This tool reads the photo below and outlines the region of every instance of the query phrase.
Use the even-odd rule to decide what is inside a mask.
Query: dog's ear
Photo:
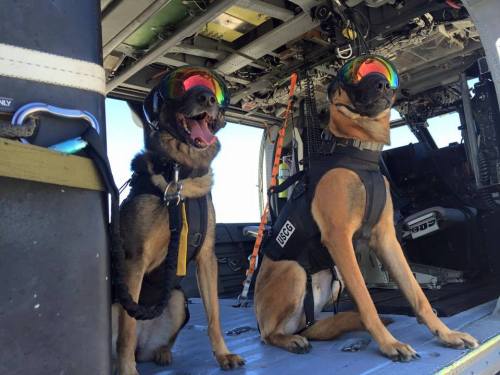
[[[327,96],[329,103],[331,103],[335,94],[335,92],[339,90],[340,89],[340,85],[338,80],[339,79],[335,78],[328,84],[327,89]]]

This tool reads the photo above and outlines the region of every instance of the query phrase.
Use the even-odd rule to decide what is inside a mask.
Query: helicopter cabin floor
[[[438,289],[423,289],[432,306],[437,312],[439,317],[449,317],[466,310],[492,300],[500,296],[500,275],[493,275],[489,274],[481,279],[469,280],[462,283],[452,283],[445,285]],[[378,312],[382,314],[397,314],[413,316],[413,312],[409,304],[399,289],[383,289],[371,288],[370,294],[376,306]],[[348,311],[354,309],[354,303],[347,294],[343,294],[339,304],[340,311]],[[328,307],[325,311],[333,311],[332,307]]]
[[[222,324],[228,346],[233,352],[245,357],[246,365],[241,369],[230,371],[231,375],[248,374],[333,374],[339,375],[350,374],[432,374],[449,365],[471,352],[470,350],[455,350],[441,346],[423,325],[418,325],[414,317],[402,315],[385,315],[395,319],[389,328],[396,338],[413,346],[421,354],[421,359],[406,363],[395,363],[380,354],[375,343],[366,332],[355,332],[344,335],[337,340],[325,342],[312,342],[313,347],[310,353],[301,355],[292,353],[261,343],[252,307],[242,308],[234,308],[235,299],[220,299]],[[139,364],[140,375],[156,375],[179,374],[187,375],[202,374],[229,374],[219,369],[212,355],[206,331],[207,327],[203,306],[200,299],[192,298],[189,305],[192,318],[181,332],[173,349],[173,363],[167,367],[159,367],[151,363]],[[500,300],[494,299],[443,319],[450,328],[463,330],[472,334],[483,344],[478,351],[494,341],[493,363],[487,358],[496,370],[500,370],[500,339]],[[358,352],[342,351],[343,348],[362,343],[367,345]],[[328,316],[332,312],[322,312],[323,316]]]

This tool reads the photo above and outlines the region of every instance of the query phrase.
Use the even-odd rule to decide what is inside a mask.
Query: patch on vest
[[[287,220],[281,229],[276,238],[276,240],[282,249],[283,248],[284,248],[287,242],[295,231],[295,228],[290,221]]]
[[[0,96],[0,110],[4,111],[9,112],[13,111],[13,98],[4,97]]]

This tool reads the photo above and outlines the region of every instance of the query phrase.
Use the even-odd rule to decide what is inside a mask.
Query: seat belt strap
[[[140,320],[152,319],[160,315],[166,306],[170,292],[174,286],[175,280],[175,268],[173,272],[168,272],[169,269],[175,267],[177,260],[177,251],[170,251],[171,247],[178,247],[178,231],[172,232],[169,247],[169,252],[165,261],[166,279],[164,284],[165,292],[160,303],[154,306],[144,306],[134,301],[124,280],[125,255],[122,248],[120,232],[119,217],[119,191],[114,181],[106,151],[104,144],[97,131],[90,126],[81,136],[88,144],[87,150],[88,154],[94,162],[99,172],[108,192],[111,196],[111,220],[109,228],[110,230],[112,270],[112,276],[113,294],[131,317]]]

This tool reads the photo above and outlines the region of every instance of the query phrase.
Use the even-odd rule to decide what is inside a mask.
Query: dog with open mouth
[[[124,281],[133,300],[143,306],[162,306],[152,319],[144,320],[131,308],[113,305],[113,330],[116,343],[117,370],[120,375],[137,375],[136,361],[154,361],[160,365],[169,365],[172,360],[171,349],[179,332],[189,318],[185,296],[179,286],[179,281],[186,273],[187,262],[196,261],[198,285],[207,315],[208,333],[215,358],[223,369],[237,368],[244,364],[244,360],[227,349],[220,327],[217,285],[217,262],[214,251],[215,235],[215,213],[211,198],[212,176],[210,165],[221,147],[215,133],[225,124],[224,110],[229,103],[229,94],[224,82],[218,75],[206,68],[186,66],[171,71],[150,93],[144,102],[144,116],[148,123],[144,125],[145,151],[137,155],[132,162],[133,175],[130,184],[130,193],[120,207],[120,230],[125,259]]]
[[[426,324],[430,331],[446,346],[457,348],[472,348],[478,345],[477,340],[466,333],[451,330],[435,315],[430,304],[413,275],[396,236],[393,220],[393,209],[388,181],[381,174],[379,166],[380,154],[384,144],[390,144],[390,112],[398,85],[397,72],[390,62],[379,56],[364,55],[347,62],[340,70],[337,77],[329,86],[330,116],[321,155],[317,154],[305,176],[297,183],[290,198],[273,225],[271,234],[263,245],[264,257],[257,277],[255,289],[255,309],[262,341],[296,353],[307,353],[311,347],[309,340],[330,340],[348,331],[367,330],[377,343],[381,352],[393,360],[408,361],[419,356],[410,345],[398,341],[385,326],[388,322],[380,318],[363,279],[356,257],[355,250],[373,251],[396,281],[415,312],[418,322]],[[344,284],[357,305],[358,312],[342,312],[318,321],[322,307],[337,300]]]

